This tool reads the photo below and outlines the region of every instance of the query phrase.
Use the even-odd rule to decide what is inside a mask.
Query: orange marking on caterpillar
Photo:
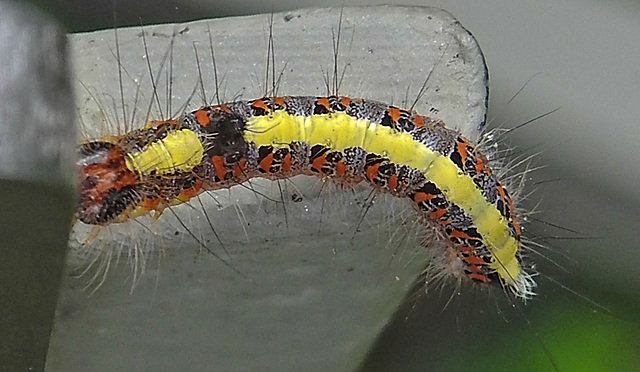
[[[441,217],[447,213],[447,209],[442,208],[432,212],[429,212],[429,217],[435,220],[439,220],[440,218]]]
[[[264,101],[265,100],[259,99],[257,100],[256,100],[251,103],[251,107],[255,109],[261,109],[265,111],[269,111],[270,109]]]
[[[316,105],[321,106],[323,106],[327,111],[331,111],[331,105],[328,98],[326,97],[321,97],[323,98],[318,98],[316,101]]]
[[[242,157],[234,169],[233,172],[234,176],[239,177],[241,177],[244,173],[245,168],[246,164],[246,159]]]
[[[515,217],[514,219],[513,217],[511,222],[516,232],[516,234],[521,235],[521,229],[516,221]]]
[[[199,110],[194,113],[197,123],[203,127],[206,127],[210,122],[209,112],[205,110]]]
[[[291,156],[290,154],[286,154],[284,158],[282,160],[282,166],[281,166],[283,171],[286,172],[290,171],[292,166],[292,161]]]
[[[468,264],[467,268],[471,271],[478,273],[482,272],[482,270],[479,266],[472,264]]]
[[[488,277],[482,274],[476,273],[467,273],[468,277],[481,283],[486,284],[490,283],[491,281]]]
[[[397,174],[392,174],[388,182],[389,188],[394,191],[397,191],[398,183],[398,178]]]
[[[224,160],[222,156],[213,156],[211,159],[213,164],[216,175],[220,180],[224,180],[224,178],[226,174],[226,170],[224,167]]]
[[[417,205],[418,204],[427,200],[429,200],[433,198],[435,196],[433,195],[422,192],[417,192],[414,196],[414,201]]]
[[[367,179],[371,180],[371,181],[375,179],[377,177],[379,166],[381,164],[377,163],[372,165],[371,165],[366,168],[366,173]]]
[[[326,162],[326,156],[327,155],[323,154],[314,159],[311,165],[312,168],[318,172],[322,172],[322,169]]]
[[[467,263],[474,265],[486,265],[486,263],[482,258],[475,256],[467,256],[463,258]]]
[[[224,112],[229,113],[230,111],[229,107],[225,105],[214,105],[216,106],[212,106],[213,110],[221,111]]]
[[[198,195],[202,191],[202,187],[203,183],[202,180],[198,179],[194,185],[190,188],[182,191],[175,199],[181,203],[189,201],[192,198]]]
[[[459,251],[464,252],[471,252],[475,249],[473,247],[466,245],[461,245],[457,247]]]
[[[386,113],[389,117],[391,119],[392,123],[391,123],[393,128],[396,128],[396,124],[400,118],[401,117],[401,113],[399,108],[394,107],[389,107],[386,111]]]
[[[476,173],[481,173],[484,171],[485,167],[485,161],[483,156],[477,155],[476,158],[476,163],[475,167],[476,169]]]
[[[341,160],[337,162],[336,167],[336,175],[339,176],[344,176],[347,168],[345,164],[342,160]]]
[[[401,115],[400,109],[399,109],[395,107],[389,107],[386,111],[389,117],[395,122],[399,120]]]
[[[415,115],[413,119],[413,124],[417,127],[422,127],[425,125],[424,121],[421,116],[417,115]]]
[[[452,237],[466,239],[476,239],[463,231],[457,229],[453,229],[449,235]]]
[[[461,163],[464,164],[466,160],[468,154],[467,151],[467,147],[465,142],[457,141],[456,144],[456,148],[457,152],[460,156],[461,160]]]
[[[270,152],[265,158],[260,161],[259,166],[264,172],[269,173],[270,171],[271,166],[273,162],[273,152]]]

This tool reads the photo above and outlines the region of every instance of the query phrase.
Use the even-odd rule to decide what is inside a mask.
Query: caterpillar
[[[493,283],[507,287],[518,297],[525,299],[532,297],[535,283],[527,272],[522,269],[519,259],[520,232],[510,195],[492,173],[488,159],[455,130],[447,129],[441,121],[377,102],[345,97],[278,97],[236,102],[202,108],[174,120],[150,123],[148,127],[122,136],[82,144],[80,162],[82,177],[80,202],[76,217],[86,224],[105,224],[119,222],[184,202],[204,191],[234,186],[256,177],[282,179],[301,174],[312,175],[347,186],[367,181],[375,190],[411,200],[424,223],[440,227],[440,233],[447,236],[451,244],[447,266],[454,275],[485,284]]]

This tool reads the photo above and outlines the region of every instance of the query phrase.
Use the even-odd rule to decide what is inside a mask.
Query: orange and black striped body
[[[377,191],[409,199],[421,219],[447,236],[455,258],[462,268],[464,275],[476,282],[507,285],[519,296],[528,298],[535,283],[519,266],[520,233],[511,199],[506,189],[496,178],[486,157],[456,131],[448,128],[440,121],[378,102],[344,97],[303,97],[269,98],[204,107],[184,115],[175,121],[158,122],[124,136],[92,142],[82,146],[80,166],[84,183],[77,218],[85,223],[104,224],[121,221],[183,202],[203,191],[231,187],[255,177],[282,179],[302,174],[313,175],[346,187],[366,180]],[[165,159],[152,166],[138,166],[157,153]],[[180,141],[187,143],[193,153],[179,153]]]

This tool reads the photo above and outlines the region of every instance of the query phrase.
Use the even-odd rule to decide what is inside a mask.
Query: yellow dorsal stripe
[[[506,283],[512,284],[520,274],[521,268],[516,257],[518,242],[510,235],[506,219],[500,213],[495,206],[487,202],[471,178],[463,173],[451,160],[415,141],[409,133],[403,132],[365,120],[357,120],[341,112],[329,114],[306,116],[292,116],[280,109],[267,116],[256,116],[249,119],[247,129],[243,135],[245,140],[258,146],[282,147],[294,141],[308,142],[311,146],[322,145],[341,152],[348,147],[361,147],[366,151],[380,155],[399,165],[405,165],[419,170],[442,191],[448,200],[462,208],[473,220],[478,232],[492,254],[490,265]]]
[[[127,168],[138,174],[148,174],[154,171],[159,175],[171,173],[178,171],[188,172],[201,163],[204,154],[204,150],[200,141],[196,133],[187,129],[168,132],[164,139],[148,144],[143,151],[128,154],[125,160]]]
[[[488,203],[474,183],[472,179],[466,175],[449,159],[439,155],[424,174],[431,181],[444,193],[447,199],[460,207],[471,216],[478,231],[492,254],[490,267],[497,271],[498,275],[509,284],[513,283],[520,273],[520,266],[516,257],[518,242],[510,234],[507,226],[507,222],[494,205]]]

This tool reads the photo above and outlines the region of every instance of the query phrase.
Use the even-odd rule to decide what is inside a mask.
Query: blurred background
[[[553,252],[543,253],[560,262],[568,273],[539,258],[534,258],[545,275],[538,278],[540,296],[523,308],[514,310],[507,304],[498,307],[475,296],[456,298],[445,308],[449,296],[425,296],[401,309],[364,368],[368,370],[423,370],[472,368],[502,370],[553,370],[542,342],[561,370],[625,370],[640,366],[640,303],[637,295],[640,291],[640,231],[640,152],[636,146],[640,135],[637,123],[640,79],[636,62],[640,59],[640,1],[543,0],[533,2],[491,1],[385,1],[378,3],[435,6],[449,11],[476,37],[485,55],[490,75],[489,125],[514,126],[557,108],[561,109],[517,131],[507,140],[516,147],[540,153],[537,165],[545,166],[532,177],[536,192],[527,205],[542,211],[535,217],[542,221],[529,225],[530,233],[553,246]],[[282,11],[304,7],[340,7],[343,1],[183,1],[121,1],[115,5],[118,26],[170,22]],[[34,2],[65,24],[70,33],[113,27],[113,1],[46,1]],[[486,315],[466,315],[464,308],[470,304],[486,307]],[[611,316],[580,296],[586,297],[611,310]],[[579,293],[574,296],[550,280],[556,280]],[[350,0],[345,5],[369,5],[377,2]],[[512,102],[507,101],[533,78]],[[520,315],[521,311],[531,323],[530,327]]]

